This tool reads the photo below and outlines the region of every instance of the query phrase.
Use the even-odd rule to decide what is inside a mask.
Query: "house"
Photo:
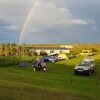
[[[69,54],[70,53],[72,48],[74,48],[70,45],[66,45],[52,44],[46,44],[48,45],[45,44],[43,45],[25,45],[24,48],[29,49],[27,50],[34,51],[37,55],[41,55],[39,54],[43,53],[48,55],[53,54],[61,54],[59,53]]]
[[[35,53],[36,51],[37,55],[40,55],[42,51],[43,52],[47,54],[47,55],[54,54],[61,54],[59,53],[69,54],[70,53],[70,49],[66,48],[37,48],[36,50],[35,48]]]

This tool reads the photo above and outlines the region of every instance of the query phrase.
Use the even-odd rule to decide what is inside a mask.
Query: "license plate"
[[[79,72],[83,72],[83,70],[78,70]]]

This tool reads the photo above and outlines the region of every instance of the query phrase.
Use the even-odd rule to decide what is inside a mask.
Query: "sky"
[[[12,42],[18,43],[37,44],[60,44],[79,43],[100,43],[100,0],[0,0],[0,43],[14,43]],[[22,38],[21,35],[21,31],[23,27],[23,33]],[[31,14],[30,12],[31,10]],[[27,17],[27,21],[26,19]]]

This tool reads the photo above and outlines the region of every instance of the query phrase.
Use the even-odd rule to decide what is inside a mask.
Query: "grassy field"
[[[94,56],[96,64],[96,71],[91,77],[82,75],[74,75],[73,70],[74,67],[76,63],[77,63],[84,58],[78,55],[77,56],[76,58],[71,59],[67,61],[61,61],[54,63],[47,63],[47,71],[45,72],[33,72],[31,66],[27,68],[21,68],[17,66],[10,66],[10,70],[9,71],[9,67],[0,67],[0,100],[100,100],[100,54],[98,51],[98,54]],[[99,51],[99,48],[98,49]]]

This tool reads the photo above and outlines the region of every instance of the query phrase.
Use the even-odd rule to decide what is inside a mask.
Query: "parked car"
[[[52,54],[48,55],[56,59],[56,61],[59,61],[60,60],[58,56],[60,54],[53,53],[55,54]]]
[[[65,54],[59,54],[58,57],[59,60],[68,60],[68,56]]]
[[[56,59],[56,61],[63,60],[68,60],[68,56],[66,54],[62,53],[60,54],[55,54],[49,55],[52,57]]]
[[[92,50],[82,50],[82,53],[81,51],[80,55],[85,56],[92,56],[93,54]]]
[[[69,59],[75,58],[76,54],[75,56],[75,53],[72,53],[67,55]]]
[[[55,57],[51,56],[45,56],[41,59],[45,61],[43,62],[56,62],[57,60]]]
[[[81,73],[88,74],[90,77],[91,75],[91,73],[95,72],[95,68],[96,70],[94,59],[90,58],[86,58],[88,59],[85,59],[75,66],[74,71],[75,74]]]

